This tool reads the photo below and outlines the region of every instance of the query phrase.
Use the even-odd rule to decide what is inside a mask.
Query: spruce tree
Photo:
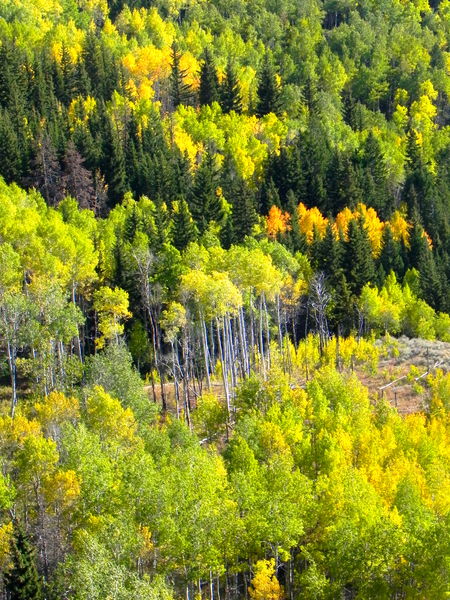
[[[206,47],[204,54],[200,72],[199,99],[200,106],[210,105],[214,102],[219,100],[219,83],[215,64],[212,56],[210,50]]]
[[[223,112],[226,113],[233,111],[239,114],[242,112],[242,97],[241,95],[239,81],[236,74],[236,71],[230,59],[228,59],[225,72],[224,78],[220,87],[220,102]]]
[[[189,104],[192,96],[192,90],[190,85],[185,82],[187,71],[181,68],[181,53],[176,42],[174,42],[171,51],[171,71],[169,83],[170,83],[170,96],[173,108],[177,108],[181,104]]]
[[[234,234],[234,242],[239,243],[243,241],[245,237],[251,234],[254,226],[258,221],[258,216],[255,207],[255,198],[245,181],[241,179],[235,186],[233,197],[228,199],[232,204],[232,223]]]
[[[392,210],[392,202],[389,202],[389,192],[387,184],[387,170],[384,157],[378,140],[371,131],[363,145],[363,154],[361,162],[362,172],[362,187],[364,194],[364,202],[376,210],[381,219],[388,219]]]
[[[256,109],[256,114],[259,118],[269,113],[279,114],[280,110],[280,91],[277,83],[275,71],[272,60],[268,52],[266,51],[261,68],[258,75],[258,87],[257,91],[258,101]]]
[[[323,238],[319,243],[317,249],[317,265],[319,270],[324,272],[328,280],[334,288],[342,272],[342,247],[340,243],[336,238],[332,225],[329,221]]]
[[[336,214],[345,207],[355,208],[358,203],[362,201],[362,194],[358,184],[358,179],[355,168],[349,155],[336,150],[328,169],[327,181],[328,197],[328,204],[327,209]]]
[[[129,190],[128,185],[126,172],[125,159],[121,141],[116,127],[108,116],[105,115],[106,124],[105,125],[105,136],[103,142],[103,162],[102,169],[108,185],[108,195],[111,207],[114,206],[123,199],[124,194]]]
[[[4,575],[4,584],[10,600],[42,600],[43,596],[41,579],[38,574],[36,563],[34,548],[20,526],[15,523],[11,547],[11,554],[12,568]]]
[[[15,130],[11,122],[8,111],[0,109],[0,173],[8,183],[20,180],[22,168],[22,159],[20,151],[18,138]]]
[[[392,232],[391,227],[387,224],[383,230],[382,243],[382,249],[379,258],[379,263],[386,275],[388,275],[392,270],[396,275],[400,280],[404,274],[404,264],[401,253],[401,247],[400,243],[395,241]]]
[[[348,239],[346,243],[346,249],[343,263],[349,287],[351,291],[354,295],[358,296],[365,284],[374,280],[375,276],[375,269],[370,241],[362,219],[356,220],[354,219],[350,221],[348,229]]]
[[[187,203],[183,198],[173,203],[172,224],[172,244],[180,251],[184,250],[189,243],[195,241],[197,236],[197,229],[194,222]]]
[[[38,137],[35,150],[35,157],[33,163],[33,169],[31,177],[29,181],[30,185],[36,187],[44,197],[49,206],[54,206],[58,203],[62,196],[61,180],[62,172],[53,143],[50,137],[46,132],[42,132]]]
[[[192,189],[190,195],[190,200],[189,204],[192,215],[200,233],[204,233],[210,221],[220,222],[224,216],[223,211],[222,203],[217,191],[217,179],[218,175],[214,158],[208,151],[204,156],[201,163],[196,172]]]

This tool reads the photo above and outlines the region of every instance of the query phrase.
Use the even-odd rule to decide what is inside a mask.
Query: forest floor
[[[398,355],[380,359],[376,374],[359,372],[358,375],[364,385],[368,387],[373,397],[385,397],[391,404],[397,408],[400,414],[409,414],[426,410],[429,399],[429,387],[426,380],[428,374],[433,374],[438,368],[445,372],[450,370],[450,343],[432,340],[416,339],[410,339],[403,336],[397,340],[398,346]],[[416,368],[412,374],[412,366]]]
[[[376,373],[370,373],[362,367],[355,367],[355,373],[364,385],[368,388],[374,404],[378,398],[384,397],[397,408],[400,414],[409,414],[426,410],[429,400],[429,387],[426,380],[428,374],[433,374],[437,368],[446,371],[450,371],[450,343],[432,340],[412,339],[402,336],[396,340],[397,344],[397,352],[393,355],[380,359]],[[164,387],[168,409],[172,413],[176,412],[174,387],[172,383],[166,383]],[[221,381],[211,381],[211,391],[224,401],[223,386]],[[155,388],[157,403],[161,402],[161,390],[158,383]],[[149,396],[153,397],[152,386],[146,386]],[[196,393],[192,393],[190,398],[195,398],[198,394],[198,389]],[[191,400],[192,408],[195,408],[195,400]],[[203,392],[207,391],[206,385],[203,385]],[[306,382],[297,383],[303,387]],[[410,368],[415,366],[414,373]]]

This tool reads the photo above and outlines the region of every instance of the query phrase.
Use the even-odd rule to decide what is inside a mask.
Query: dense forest
[[[1,0],[0,13],[0,598],[7,600],[148,600],[445,599],[450,591],[450,373],[429,367],[423,375],[411,368],[409,376],[422,408],[406,416],[370,386],[369,375],[384,377],[379,362],[399,355],[397,335],[450,343],[450,1],[440,0]]]

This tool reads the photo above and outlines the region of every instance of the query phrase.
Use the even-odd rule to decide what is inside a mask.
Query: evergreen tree
[[[22,159],[20,151],[19,142],[15,129],[12,124],[7,110],[0,109],[0,173],[8,183],[20,180],[22,168]]]
[[[223,211],[222,202],[217,192],[217,171],[214,158],[208,151],[204,156],[201,163],[196,172],[189,202],[191,213],[200,233],[205,231],[210,221],[220,222],[224,216]]]
[[[316,206],[323,212],[328,212],[330,208],[327,194],[326,183],[329,162],[331,158],[330,151],[327,141],[326,134],[320,121],[315,118],[311,118],[306,133],[299,136],[297,140],[295,157],[299,161],[296,166],[298,174],[298,179],[301,184],[298,189],[299,199],[309,208]]]
[[[105,176],[108,186],[108,195],[111,207],[112,207],[122,200],[124,195],[128,189],[125,160],[122,144],[117,129],[109,117],[105,115],[105,134],[103,142],[103,159],[102,170]]]
[[[254,196],[244,180],[240,180],[235,186],[232,198],[229,198],[232,204],[232,223],[234,234],[234,242],[239,243],[243,241],[245,237],[251,234],[254,226],[258,221],[258,216],[255,207],[255,201]]]
[[[387,170],[385,162],[378,139],[370,132],[363,146],[363,154],[361,162],[362,170],[362,186],[365,204],[374,208],[377,212],[381,219],[388,219],[392,210],[392,202],[389,202],[389,195],[387,183]]]
[[[279,195],[278,190],[272,178],[271,178],[263,184],[260,189],[259,208],[260,213],[264,215],[268,214],[271,207],[276,206],[281,207],[281,204]]]
[[[379,264],[383,269],[386,276],[392,271],[395,273],[398,279],[402,278],[404,274],[404,263],[402,258],[401,247],[400,243],[395,241],[393,237],[391,227],[387,224],[383,230],[382,243],[382,249],[379,258]]]
[[[230,59],[228,59],[225,72],[224,78],[220,87],[220,102],[223,112],[226,113],[233,111],[239,114],[242,112],[242,97],[241,95],[239,81],[236,74],[236,71]]]
[[[316,261],[317,259],[317,269],[324,272],[330,285],[334,287],[339,279],[342,272],[342,259],[343,249],[340,243],[336,238],[332,225],[329,221],[325,234],[322,240],[318,244]]]
[[[186,70],[182,69],[180,64],[181,60],[181,53],[176,42],[174,42],[171,51],[171,63],[170,86],[170,95],[173,107],[176,108],[181,104],[189,104],[192,96],[192,90],[190,85],[186,83],[185,79],[186,77]]]
[[[214,61],[210,51],[207,47],[204,54],[200,72],[199,99],[200,106],[210,105],[214,102],[219,100],[219,85],[217,73]]]
[[[37,188],[50,206],[55,206],[62,197],[61,192],[62,192],[61,183],[62,171],[51,138],[47,133],[44,132],[39,135],[36,146],[35,153],[35,158],[33,162],[33,169],[31,177],[29,180],[30,185]]]
[[[4,575],[4,584],[10,600],[42,600],[43,596],[42,587],[42,583],[37,571],[34,548],[20,526],[15,523],[11,547],[11,554],[12,568]]]
[[[362,196],[361,191],[358,185],[358,178],[353,164],[348,154],[344,154],[337,149],[329,166],[327,179],[328,199],[328,204],[327,208],[336,214],[345,207],[355,208],[358,203],[362,201]]]
[[[257,91],[258,101],[256,109],[256,116],[261,117],[271,112],[277,114],[280,112],[280,91],[277,83],[276,76],[272,60],[268,52],[266,52],[263,61],[258,77],[258,87]]]
[[[187,203],[184,199],[182,199],[173,203],[172,224],[172,243],[180,251],[184,250],[189,243],[195,241],[198,233]]]
[[[362,219],[358,220],[354,219],[350,221],[348,229],[348,240],[346,243],[346,249],[344,257],[344,267],[349,287],[351,291],[354,295],[358,296],[365,284],[374,280],[375,276],[375,269],[370,241]]]

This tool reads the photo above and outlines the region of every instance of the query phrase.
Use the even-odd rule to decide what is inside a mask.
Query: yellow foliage
[[[303,203],[300,203],[297,208],[298,221],[301,231],[306,235],[308,242],[312,241],[314,234],[314,229],[318,232],[320,237],[324,236],[328,222],[328,218],[327,220],[316,206],[308,210]]]
[[[3,572],[10,566],[10,554],[11,542],[13,534],[13,524],[11,521],[0,526],[0,571]]]
[[[261,560],[256,563],[255,568],[255,574],[251,582],[251,586],[248,590],[252,600],[281,600],[284,596],[284,589],[279,583],[275,573],[275,562],[273,558],[269,560]]]
[[[408,246],[409,242],[410,233],[411,226],[405,219],[403,214],[397,209],[393,214],[389,222],[392,232],[393,238],[397,241],[403,241],[404,244]]]
[[[107,440],[116,441],[125,441],[130,442],[134,440],[137,426],[132,410],[129,408],[123,408],[118,400],[109,395],[101,386],[95,386],[92,394],[87,400],[87,416],[89,425]]]
[[[268,236],[273,239],[277,238],[277,236],[283,234],[291,229],[291,226],[289,225],[290,217],[289,213],[283,212],[280,208],[276,206],[272,206],[266,219],[266,227]]]
[[[65,421],[77,419],[80,413],[79,408],[79,402],[77,398],[67,396],[61,392],[54,391],[50,393],[48,397],[44,400],[35,404],[34,408],[37,414],[37,418],[43,427],[47,427],[52,424],[60,424]]]
[[[69,509],[80,495],[81,488],[79,475],[72,470],[57,470],[56,472],[45,477],[43,483],[43,493],[50,510],[55,514],[59,513],[60,511]]]

